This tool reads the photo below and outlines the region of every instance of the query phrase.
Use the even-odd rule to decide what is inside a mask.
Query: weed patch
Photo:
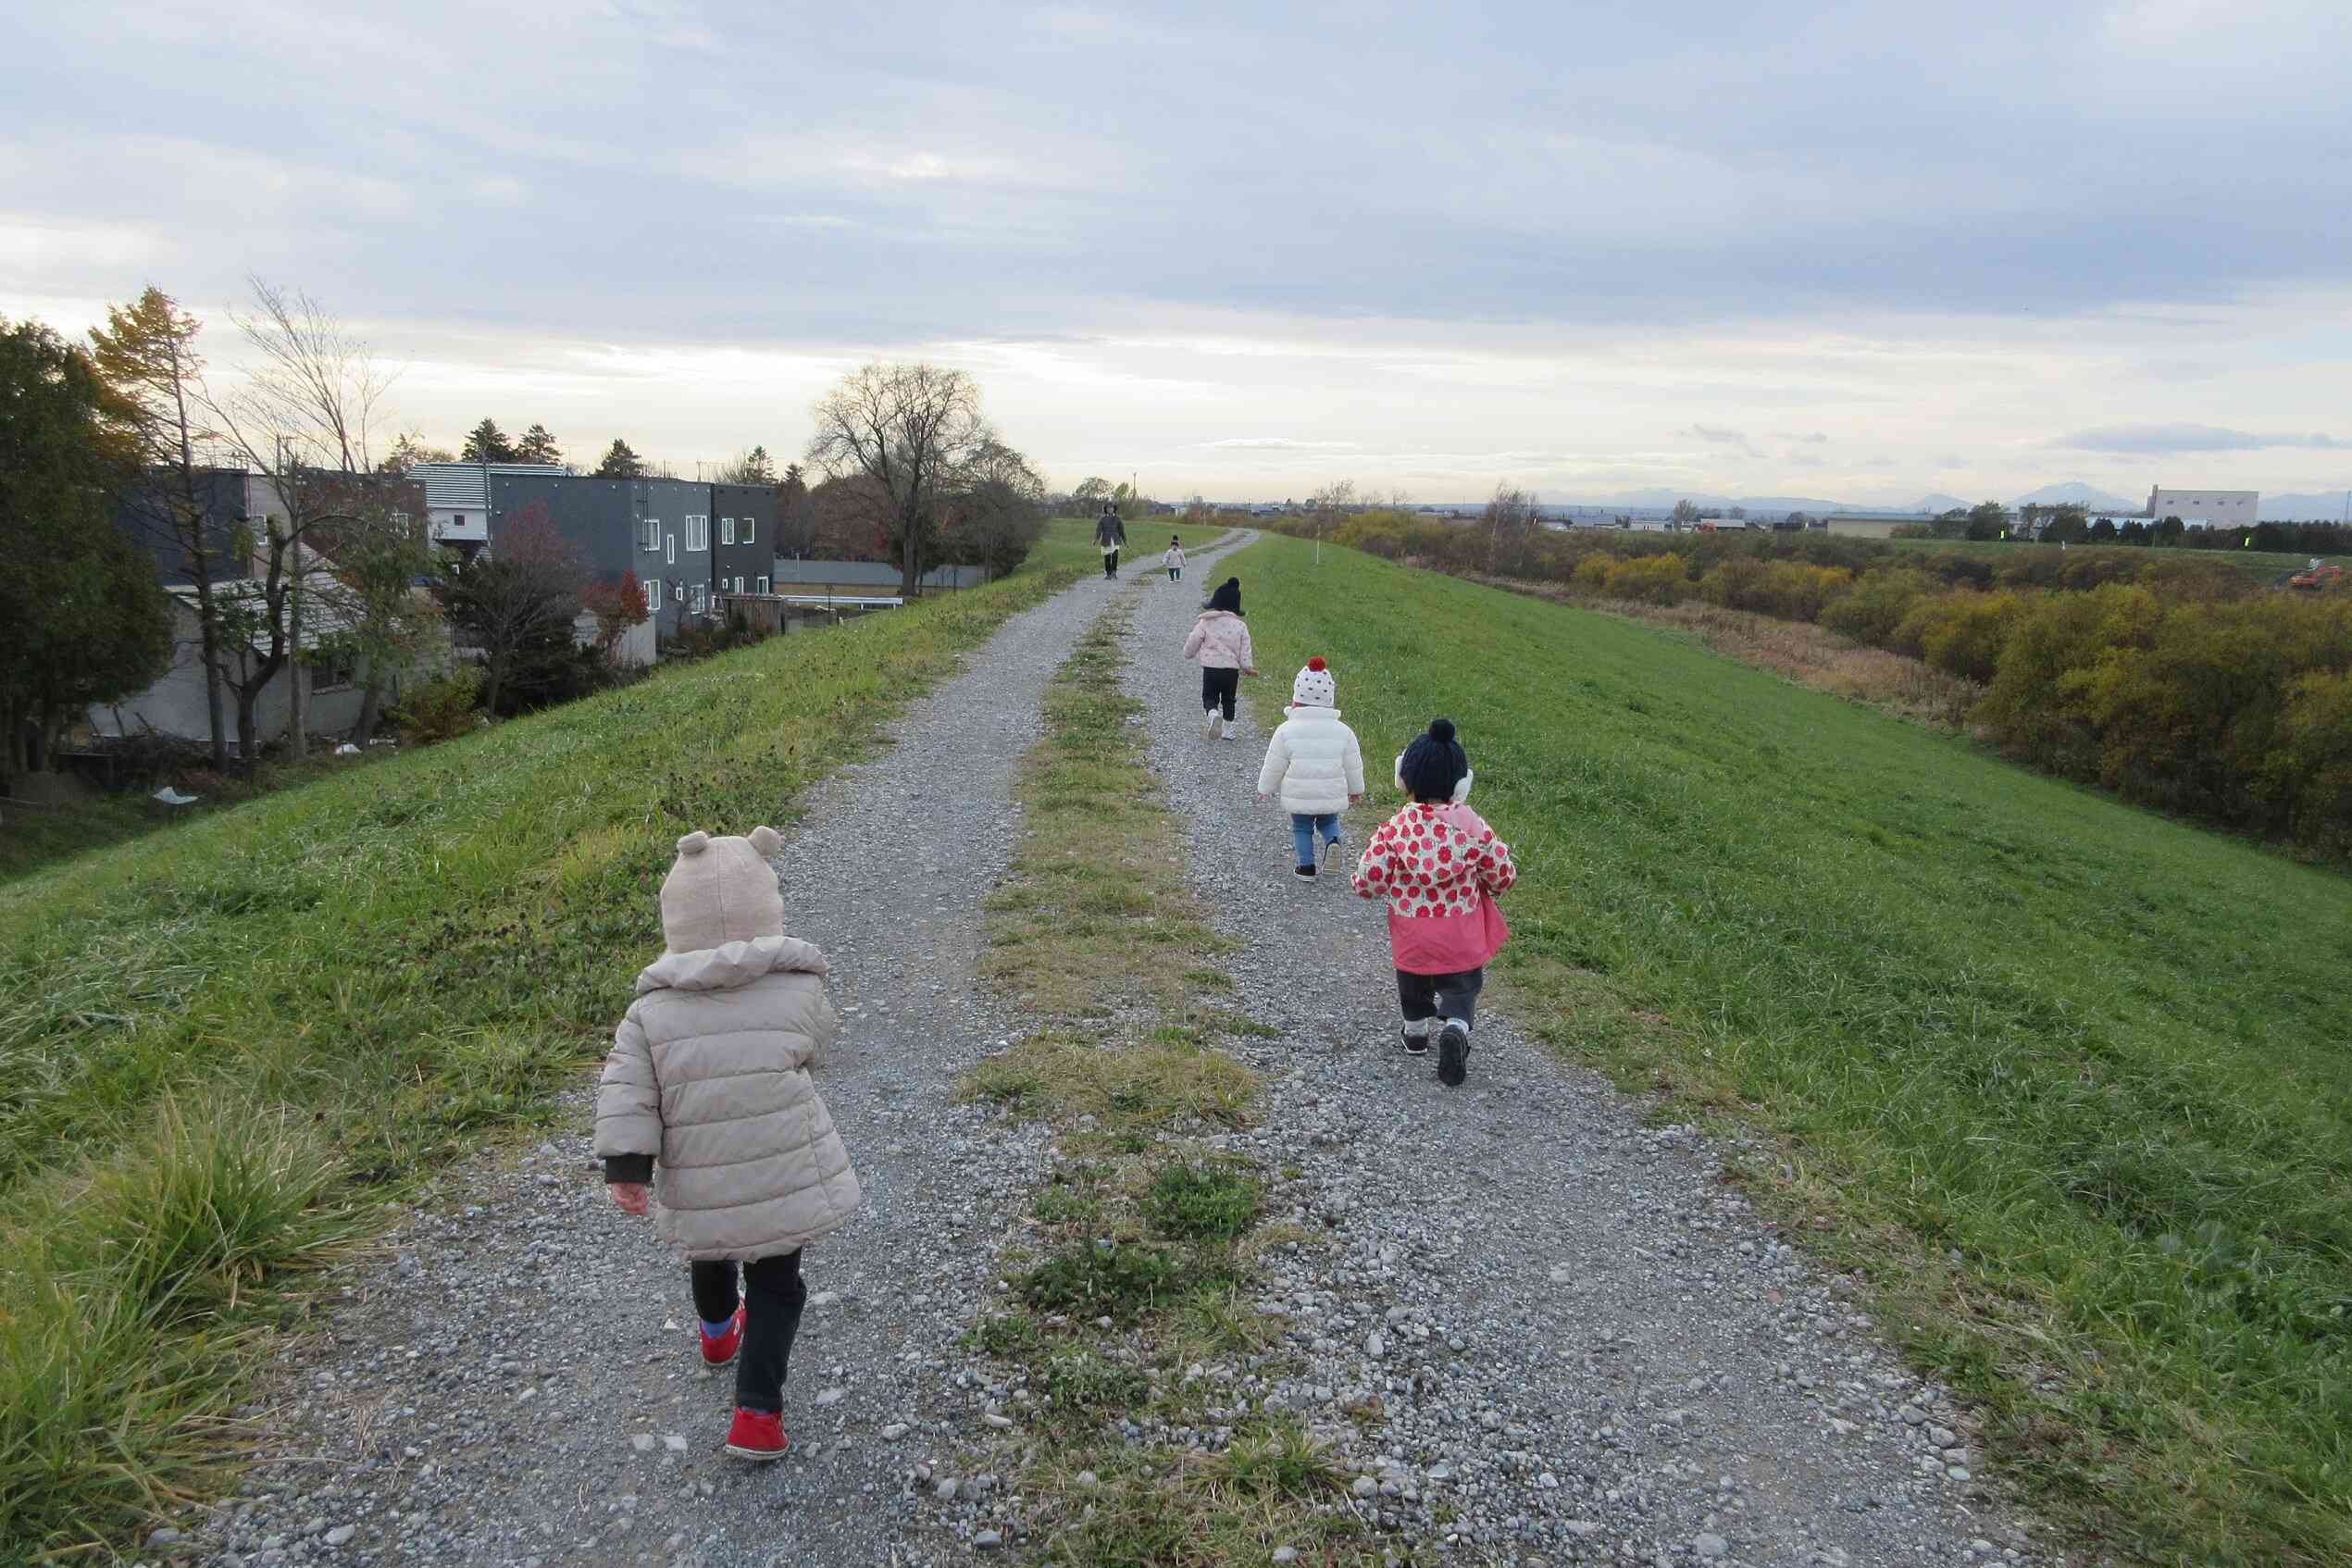
[[[1248,1228],[1259,1212],[1260,1196],[1257,1182],[1238,1170],[1185,1161],[1162,1167],[1143,1198],[1142,1210],[1151,1226],[1163,1236],[1177,1239],[1231,1241]]]
[[[1036,1310],[1088,1318],[1108,1316],[1115,1322],[1129,1322],[1166,1303],[1181,1290],[1185,1271],[1178,1256],[1165,1250],[1138,1243],[1087,1242],[1069,1248],[1031,1271],[1017,1283],[1021,1298]]]

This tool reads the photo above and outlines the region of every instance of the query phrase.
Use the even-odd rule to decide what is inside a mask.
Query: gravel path
[[[157,1535],[147,1556],[258,1568],[300,1562],[519,1564],[880,1564],[947,1550],[910,1478],[916,1462],[986,1427],[981,1401],[956,1342],[987,1283],[993,1238],[1029,1201],[1048,1138],[952,1102],[954,1076],[1010,1037],[1014,1023],[973,983],[984,895],[1004,872],[1018,829],[1012,768],[1036,737],[1042,687],[1122,585],[1091,578],[1010,622],[964,671],[911,707],[888,752],[826,782],[779,859],[790,927],[826,950],[846,1028],[818,1079],[863,1177],[867,1204],[855,1223],[807,1253],[810,1301],[785,1395],[791,1454],[771,1466],[749,1467],[720,1453],[733,1382],[700,1367],[684,1269],[604,1197],[587,1136],[591,1094],[566,1097],[561,1137],[455,1171],[393,1236],[393,1257],[358,1271],[325,1334],[297,1340],[266,1418],[273,1437],[242,1495]]]
[[[1644,1126],[1642,1107],[1518,1037],[1501,1013],[1482,1011],[1466,1087],[1450,1091],[1400,1051],[1382,907],[1355,897],[1342,876],[1304,883],[1291,876],[1288,816],[1251,798],[1265,737],[1244,711],[1238,740],[1203,737],[1197,673],[1176,654],[1213,571],[1146,588],[1131,627],[1127,690],[1145,704],[1154,766],[1166,785],[1197,887],[1246,949],[1229,962],[1245,1012],[1283,1037],[1243,1052],[1267,1075],[1262,1127],[1217,1141],[1273,1170],[1303,1169],[1277,1191],[1292,1220],[1330,1237],[1332,1249],[1276,1254],[1263,1307],[1286,1313],[1306,1371],[1269,1390],[1336,1441],[1358,1476],[1354,1490],[1391,1525],[1475,1561],[1915,1564],[2033,1559],[2022,1512],[1980,1480],[1964,1417],[1879,1343],[1842,1281],[1821,1276],[1725,1184],[1709,1146],[1688,1128]],[[1383,1400],[1388,1419],[1363,1435],[1340,1412],[1370,1395]],[[1363,735],[1368,769],[1384,770],[1407,736]],[[1348,822],[1348,864],[1378,817],[1366,807]],[[1342,712],[1350,687],[1376,672],[1338,670]],[[1263,679],[1286,695],[1293,671],[1266,669]]]
[[[792,1455],[755,1469],[719,1454],[732,1379],[700,1368],[682,1268],[604,1198],[587,1141],[588,1094],[566,1096],[560,1137],[459,1168],[394,1234],[392,1256],[355,1272],[327,1333],[296,1341],[266,1416],[272,1437],[242,1494],[159,1533],[147,1557],[214,1564],[877,1564],[967,1561],[982,1528],[1019,1519],[1014,1487],[986,1475],[938,1488],[1002,1427],[986,1366],[956,1341],[995,1284],[992,1258],[1050,1166],[1049,1131],[952,1102],[954,1076],[1021,1027],[973,982],[983,897],[1004,872],[1018,828],[1011,769],[1035,737],[1040,691],[1087,625],[1121,592],[1137,596],[1130,676],[1201,888],[1247,947],[1231,964],[1246,1011],[1284,1036],[1244,1051],[1268,1074],[1263,1126],[1224,1141],[1273,1171],[1300,1167],[1277,1195],[1335,1246],[1276,1256],[1264,1308],[1286,1313],[1305,1372],[1256,1393],[1300,1410],[1361,1472],[1361,1504],[1406,1535],[1475,1562],[1962,1563],[2026,1555],[2018,1515],[1969,1478],[1964,1422],[1873,1339],[1866,1323],[1723,1185],[1707,1148],[1685,1129],[1643,1127],[1638,1106],[1514,1039],[1504,1018],[1483,1020],[1468,1088],[1449,1093],[1396,1052],[1381,916],[1338,882],[1295,884],[1283,817],[1249,801],[1263,737],[1211,743],[1201,736],[1197,675],[1175,656],[1214,560],[1203,552],[1184,584],[1085,581],[1009,624],[966,671],[913,706],[890,751],[820,787],[781,861],[790,925],[827,949],[847,1027],[820,1082],[865,1181],[866,1211],[807,1259],[811,1301],[785,1397]],[[1388,1416],[1362,1436],[1339,1411],[1376,1393]],[[1386,759],[1398,737],[1364,737],[1367,756]]]

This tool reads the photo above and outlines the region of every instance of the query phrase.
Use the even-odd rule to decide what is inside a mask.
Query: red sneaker
[[[737,1357],[743,1338],[746,1307],[740,1303],[736,1313],[732,1315],[727,1332],[716,1338],[701,1333],[701,1353],[706,1364],[715,1367],[726,1366]]]
[[[771,1461],[783,1457],[789,1445],[779,1413],[738,1407],[735,1412],[725,1445],[726,1452],[735,1457],[754,1461]]]

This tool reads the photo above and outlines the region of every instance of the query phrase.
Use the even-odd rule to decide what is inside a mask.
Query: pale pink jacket
[[[1197,620],[1184,644],[1183,656],[1188,660],[1196,659],[1205,668],[1232,668],[1247,670],[1255,667],[1252,644],[1246,621],[1230,612],[1215,610],[1204,612]]]
[[[1509,848],[1467,805],[1415,803],[1407,805],[1374,832],[1362,855],[1351,883],[1360,896],[1386,899],[1394,966],[1402,972],[1425,975],[1457,974],[1484,966],[1510,935],[1494,899],[1515,884],[1516,871]]]

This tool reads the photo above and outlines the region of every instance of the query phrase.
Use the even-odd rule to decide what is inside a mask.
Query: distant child
[[[775,829],[759,826],[746,838],[687,834],[659,894],[667,951],[641,973],[604,1070],[596,1108],[595,1147],[616,1201],[628,1213],[644,1215],[655,1163],[661,1166],[659,1234],[686,1254],[705,1364],[737,1363],[734,1413],[724,1449],[744,1460],[775,1460],[786,1451],[780,1397],[804,1300],[801,1250],[847,1222],[861,1202],[860,1182],[808,1071],[838,1029],[820,950],[784,932],[784,909],[771,859],[782,842]]]
[[[1170,582],[1181,580],[1186,559],[1179,537],[1172,535],[1171,546],[1164,555],[1164,563],[1167,569]]]
[[[1397,779],[1410,802],[1372,835],[1352,880],[1360,896],[1387,899],[1388,927],[1403,1021],[1402,1043],[1408,1056],[1426,1055],[1434,1028],[1438,1050],[1437,1078],[1450,1088],[1463,1082],[1484,966],[1508,940],[1509,930],[1494,900],[1514,885],[1517,874],[1508,847],[1466,804],[1473,775],[1452,722],[1441,716],[1397,759]]]
[[[1183,645],[1183,656],[1202,666],[1202,695],[1208,737],[1231,739],[1238,681],[1241,674],[1257,675],[1250,633],[1240,609],[1240,587],[1238,578],[1229,578],[1213,591]]]
[[[1271,737],[1256,789],[1261,803],[1278,790],[1284,808],[1290,813],[1296,856],[1294,875],[1301,880],[1318,876],[1316,840],[1320,836],[1326,855],[1342,842],[1338,813],[1362,799],[1364,787],[1359,741],[1336,707],[1336,679],[1319,654],[1296,675],[1288,716]]]

